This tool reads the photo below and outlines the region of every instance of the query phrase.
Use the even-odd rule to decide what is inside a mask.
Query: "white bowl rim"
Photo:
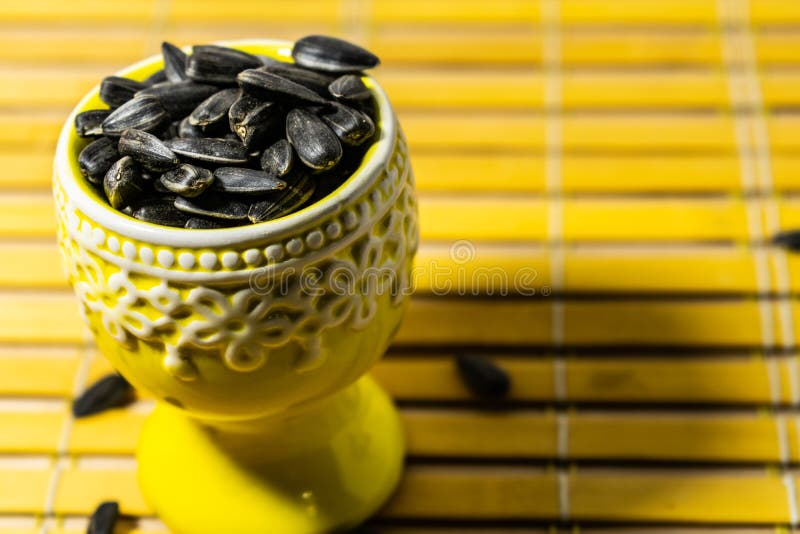
[[[99,84],[86,94],[70,114],[61,130],[56,150],[55,165],[57,176],[69,202],[89,218],[106,229],[141,242],[178,248],[199,248],[218,247],[274,240],[299,232],[340,211],[370,188],[390,158],[394,148],[397,127],[396,120],[385,92],[373,78],[367,77],[379,108],[380,126],[379,137],[370,149],[371,154],[339,189],[300,211],[272,221],[230,228],[205,230],[173,228],[139,221],[123,214],[89,196],[76,181],[85,179],[74,173],[69,163],[68,145],[70,137],[73,133],[75,116],[99,90]],[[216,42],[226,46],[251,46],[264,45],[278,48],[278,54],[290,56],[293,42],[283,40],[260,39],[242,39]],[[117,75],[124,76],[160,60],[162,55],[157,54],[138,62],[119,71]]]

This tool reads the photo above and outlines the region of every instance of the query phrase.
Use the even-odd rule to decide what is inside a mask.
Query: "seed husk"
[[[178,82],[186,80],[188,78],[185,71],[187,56],[180,48],[166,41],[161,46],[164,63],[164,70],[167,80],[171,82]]]
[[[216,93],[209,97],[196,107],[189,116],[189,121],[192,125],[204,127],[217,122],[226,117],[231,106],[238,98],[240,94],[240,89],[225,89]]]
[[[214,188],[226,193],[237,194],[251,194],[256,195],[268,193],[284,189],[286,186],[286,182],[262,171],[239,167],[219,167],[214,172],[215,181]]]
[[[115,501],[104,501],[95,510],[90,518],[87,530],[87,534],[113,534],[115,529],[116,523],[119,517],[119,504]]]
[[[103,122],[111,112],[111,110],[90,110],[82,112],[76,115],[75,120],[75,125],[76,133],[82,137],[87,137],[101,135],[103,134],[102,127]]]
[[[256,56],[239,50],[212,45],[193,46],[193,52],[188,58],[186,64],[186,76],[198,82],[218,84],[235,84],[237,74],[244,70],[258,67],[263,64]]]
[[[96,185],[101,184],[105,175],[113,164],[121,157],[117,149],[117,143],[106,137],[102,137],[89,144],[81,151],[78,161],[81,173],[92,183]]]
[[[355,72],[375,67],[380,63],[379,58],[370,52],[352,43],[337,38],[320,35],[310,35],[298,40],[293,47],[292,56],[297,64],[311,69],[336,73],[344,73]]]
[[[178,166],[180,161],[176,154],[165,145],[162,141],[152,134],[137,129],[130,129],[123,132],[120,138],[118,149],[120,154],[124,156],[130,156],[146,169],[156,172],[165,172]]]
[[[511,380],[509,374],[486,357],[476,354],[463,354],[456,354],[456,363],[459,374],[465,384],[470,391],[479,397],[484,398],[497,399],[507,396],[511,387]]]
[[[260,106],[256,107],[245,114],[239,121],[232,124],[232,129],[242,142],[249,149],[260,148],[267,142],[269,138],[277,135],[280,131],[284,123],[284,117],[278,105],[272,102],[263,102]]]
[[[289,112],[286,122],[286,132],[287,138],[294,148],[300,160],[309,167],[316,170],[326,170],[335,166],[342,157],[342,147],[336,135],[320,118],[306,110],[300,109],[294,109]]]
[[[141,175],[140,170],[134,160],[129,156],[124,156],[111,166],[105,176],[103,182],[104,191],[109,202],[116,210],[129,205],[141,196],[144,184]]]
[[[189,121],[189,116],[180,121],[178,129],[178,137],[183,138],[198,138],[203,137],[203,132],[201,127],[192,125]]]
[[[292,103],[328,104],[327,100],[311,89],[276,74],[260,69],[250,69],[242,72],[237,76],[237,80],[244,92],[261,99]]]
[[[260,161],[260,165],[265,172],[280,177],[286,176],[292,170],[294,159],[294,152],[290,143],[285,139],[281,139],[263,151]]]
[[[177,168],[163,174],[160,178],[160,183],[169,191],[185,197],[195,197],[203,193],[214,181],[214,173],[207,169],[188,164],[182,164]]]
[[[130,100],[123,104],[111,113],[102,123],[102,128],[105,135],[118,138],[126,129],[136,129],[148,132],[154,132],[167,121],[168,115],[157,98],[149,96],[141,96]]]
[[[370,91],[363,82],[360,76],[352,74],[345,74],[332,82],[328,87],[330,94],[336,98],[345,102],[360,101],[366,100],[370,98]]]
[[[190,80],[160,83],[142,90],[135,94],[137,98],[147,96],[156,98],[173,120],[179,120],[190,113],[203,101],[219,90],[216,86],[197,83]]]
[[[112,373],[103,377],[89,387],[77,398],[73,401],[72,412],[76,419],[102,412],[109,409],[128,405],[133,399],[134,388],[123,377],[116,373]]]
[[[100,99],[112,108],[117,107],[132,99],[137,92],[147,87],[145,83],[139,82],[131,79],[118,76],[108,76],[102,80],[99,93]]]
[[[340,140],[349,145],[354,146],[358,146],[371,137],[375,131],[375,125],[368,115],[350,107],[339,103],[333,103],[333,112],[327,112],[323,109],[321,117],[324,122],[330,127]]]
[[[247,215],[251,222],[256,223],[265,221],[281,217],[294,211],[305,203],[314,194],[315,184],[308,173],[302,173],[293,180],[289,182],[284,190],[269,198],[258,201],[250,205]]]
[[[234,165],[247,163],[249,159],[246,147],[241,142],[227,139],[209,138],[179,138],[165,141],[166,146],[179,155],[201,161],[222,165]]]
[[[188,229],[217,229],[230,227],[232,225],[226,221],[218,219],[210,219],[198,217],[193,217],[187,221],[184,227]]]
[[[232,220],[243,220],[247,218],[248,209],[248,205],[241,202],[218,196],[209,196],[205,196],[190,200],[183,197],[179,197],[174,201],[174,206],[179,210],[189,214],[207,217],[215,219]]]
[[[304,86],[312,90],[321,96],[328,98],[328,88],[335,78],[329,75],[313,71],[294,65],[280,62],[273,63],[257,69],[277,75]]]
[[[188,215],[174,207],[175,196],[163,196],[140,200],[131,214],[134,218],[154,224],[173,227],[183,227],[188,219]]]

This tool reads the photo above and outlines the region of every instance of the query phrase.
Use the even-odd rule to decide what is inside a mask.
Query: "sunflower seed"
[[[175,153],[170,150],[160,139],[149,133],[134,129],[130,129],[123,132],[120,138],[118,149],[120,154],[124,156],[130,156],[146,169],[156,172],[164,172],[174,168],[179,165],[180,161]]]
[[[73,401],[72,408],[73,415],[77,418],[88,416],[113,408],[128,405],[133,399],[133,388],[123,377],[116,373],[112,373],[105,376],[90,386],[77,398]]]
[[[119,504],[115,501],[104,501],[95,510],[90,518],[87,530],[87,534],[113,534],[119,515]]]
[[[102,80],[99,93],[101,100],[113,108],[117,107],[132,99],[137,92],[147,87],[146,84],[126,78],[117,76],[108,76]]]
[[[202,128],[192,125],[189,121],[189,116],[180,121],[178,129],[178,137],[183,138],[198,138],[203,137],[203,133]]]
[[[102,122],[103,134],[114,137],[119,137],[126,129],[137,129],[148,132],[155,131],[167,121],[167,113],[156,98],[149,96],[143,96],[130,100],[116,109]]]
[[[158,83],[162,83],[168,80],[164,69],[160,69],[149,76],[141,82],[146,86],[150,86],[154,85]]]
[[[186,80],[187,76],[185,72],[187,56],[180,48],[168,42],[162,42],[162,54],[164,61],[164,70],[166,75],[166,79],[171,82],[178,82]]]
[[[318,35],[311,35],[298,40],[295,44],[292,52],[292,56],[297,64],[309,68],[322,71],[340,73],[355,72],[375,67],[380,63],[379,58],[370,52],[352,43],[333,37]]]
[[[347,144],[353,146],[358,146],[371,137],[375,131],[375,126],[369,116],[359,111],[339,103],[333,103],[333,113],[322,112],[321,119],[333,130],[337,137]]]
[[[155,197],[139,201],[132,213],[133,217],[140,220],[154,224],[173,227],[183,227],[186,223],[188,219],[188,215],[174,207],[175,196],[167,196],[165,197]]]
[[[501,398],[507,396],[511,387],[511,379],[507,372],[500,368],[487,358],[476,354],[456,354],[456,361],[458,372],[468,389],[477,396],[484,398]]]
[[[312,90],[321,96],[326,98],[329,96],[328,89],[329,84],[333,82],[334,78],[329,75],[313,71],[295,65],[279,62],[261,67],[257,70],[259,70],[271,73],[277,75],[304,86]]]
[[[313,194],[315,186],[314,182],[307,173],[303,173],[294,180],[290,182],[284,190],[271,198],[262,200],[254,203],[250,206],[247,215],[251,222],[256,223],[281,217],[294,211],[305,203]]]
[[[206,169],[187,164],[183,164],[177,168],[163,174],[160,178],[160,183],[168,190],[179,195],[187,197],[194,197],[199,195],[205,191],[211,185],[214,180],[214,174],[210,171]]]
[[[348,101],[362,101],[370,98],[370,91],[363,82],[360,76],[352,74],[346,74],[333,81],[328,87],[329,93],[339,100]]]
[[[81,152],[78,159],[79,167],[82,174],[92,183],[98,185],[102,183],[105,175],[114,162],[120,158],[116,142],[106,137],[101,137],[86,146]]]
[[[240,89],[225,89],[216,93],[209,97],[196,107],[189,116],[189,123],[196,126],[200,126],[204,127],[221,120],[228,115],[229,110],[232,105],[238,98],[240,94]]]
[[[250,69],[242,72],[237,76],[237,81],[245,92],[260,99],[299,103],[326,104],[328,101],[313,90],[281,76],[259,69]]]
[[[235,83],[237,74],[244,70],[259,67],[263,63],[256,57],[243,51],[212,45],[193,46],[193,52],[188,58],[186,64],[186,75],[193,80],[206,83],[225,84]]]
[[[285,139],[281,139],[263,151],[260,161],[260,165],[266,173],[281,177],[287,175],[292,169],[294,158],[294,152],[289,142]]]
[[[776,245],[783,247],[792,252],[796,252],[800,251],[800,230],[786,230],[777,233],[773,238],[772,242]]]
[[[301,161],[309,167],[316,170],[328,170],[338,163],[342,155],[342,147],[336,135],[319,117],[303,109],[294,109],[289,112],[286,122],[286,134],[289,141],[292,145]]]
[[[179,155],[198,160],[222,165],[226,164],[231,165],[248,163],[249,157],[246,147],[240,142],[226,139],[208,138],[180,138],[165,141],[166,146]]]
[[[209,219],[197,217],[193,217],[186,222],[184,227],[188,229],[217,229],[230,227],[230,223],[228,223],[219,219]]]
[[[124,156],[111,166],[105,176],[103,182],[103,187],[107,198],[112,207],[118,209],[131,204],[135,200],[141,195],[143,183],[139,169],[134,160],[129,156]]]
[[[103,134],[102,129],[102,123],[108,116],[111,112],[111,110],[89,110],[77,114],[75,118],[75,126],[76,132],[79,136],[84,137],[94,136]]]
[[[190,200],[183,197],[179,197],[175,200],[174,205],[177,209],[190,214],[208,217],[216,219],[235,220],[242,220],[247,218],[248,206],[244,203],[216,196],[212,196],[205,198],[201,197]]]
[[[142,90],[136,93],[137,98],[147,96],[156,98],[171,117],[176,120],[180,119],[192,112],[200,103],[219,90],[214,85],[200,84],[187,80],[185,81],[160,83]]]
[[[226,193],[239,194],[264,194],[284,189],[286,186],[286,182],[262,171],[238,167],[220,167],[213,172],[216,179],[214,183],[215,188]]]
[[[232,124],[232,128],[235,133],[248,149],[260,148],[266,143],[269,138],[277,135],[284,124],[284,116],[277,104],[270,102],[263,102],[261,106],[256,107],[248,112],[239,120]]]

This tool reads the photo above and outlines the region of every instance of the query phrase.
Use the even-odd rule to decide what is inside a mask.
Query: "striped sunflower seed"
[[[87,137],[101,135],[103,134],[102,127],[103,122],[111,112],[111,110],[99,110],[90,110],[82,112],[76,115],[74,124],[77,134],[82,137]]]
[[[179,228],[184,226],[188,219],[188,215],[174,207],[175,196],[163,196],[140,200],[132,211],[131,216],[137,219],[154,224]]]
[[[120,138],[118,148],[120,154],[124,156],[130,156],[143,167],[148,170],[156,172],[165,172],[178,166],[180,161],[176,154],[165,145],[162,141],[152,134],[136,129],[124,130]]]
[[[227,139],[209,138],[179,138],[165,141],[166,146],[179,155],[196,160],[222,165],[229,165],[244,164],[248,162],[249,156],[246,147],[241,142]]]
[[[207,169],[188,164],[182,164],[177,168],[163,174],[160,178],[160,183],[169,191],[185,197],[195,197],[203,193],[214,181],[214,173]]]
[[[144,181],[142,180],[140,170],[134,160],[129,156],[124,156],[111,166],[105,176],[103,182],[104,191],[109,202],[114,208],[119,209],[131,204],[140,197],[143,191]]]
[[[148,87],[145,83],[122,77],[116,76],[108,76],[102,80],[99,93],[101,100],[113,108],[117,107],[132,99],[137,92]]]
[[[98,506],[91,515],[87,529],[87,534],[114,534],[116,524],[119,517],[119,504],[115,501],[105,501]]]
[[[313,71],[295,65],[279,62],[273,64],[262,66],[259,70],[274,74],[304,86],[312,90],[321,96],[328,98],[328,86],[333,82],[334,78],[329,75]]]
[[[248,209],[248,205],[244,203],[226,198],[217,196],[206,196],[190,200],[183,197],[178,197],[174,202],[174,206],[179,210],[192,215],[197,215],[215,219],[232,220],[243,220],[247,219]]]
[[[222,192],[234,194],[247,194],[258,195],[281,190],[286,188],[286,182],[274,176],[262,171],[238,167],[219,167],[213,173],[215,178],[214,187]]]
[[[311,89],[276,74],[259,69],[250,69],[242,72],[237,76],[237,80],[244,92],[258,98],[283,102],[296,103],[327,104],[327,100]]]
[[[230,108],[240,95],[240,89],[225,89],[216,93],[209,97],[196,107],[189,116],[189,123],[195,126],[205,127],[220,121],[227,116]]]
[[[375,67],[380,63],[378,57],[366,50],[356,45],[338,38],[320,35],[310,35],[297,41],[293,47],[292,56],[297,64],[308,68],[327,72],[340,73],[355,72]]]
[[[189,114],[202,102],[216,92],[218,88],[212,85],[202,84],[188,80],[179,82],[164,82],[144,89],[136,93],[137,98],[146,96],[156,98],[173,120],[178,120]]]
[[[300,160],[309,167],[316,170],[326,170],[335,166],[341,158],[343,153],[341,144],[335,133],[318,117],[309,111],[301,109],[294,109],[289,112],[286,121],[286,136],[294,148]]]
[[[232,124],[232,128],[234,132],[248,149],[254,149],[263,147],[269,139],[278,135],[284,124],[284,117],[277,104],[270,102],[262,102],[260,105],[248,111],[243,117]]]
[[[119,137],[126,129],[136,129],[148,132],[157,131],[168,119],[167,114],[157,98],[149,96],[143,96],[129,100],[113,111],[102,123],[103,133],[108,136]]]
[[[106,137],[101,137],[88,145],[81,151],[78,161],[80,170],[84,177],[93,184],[98,185],[102,183],[104,177],[110,168],[120,157],[116,142]]]
[[[132,402],[134,391],[131,385],[123,377],[116,373],[112,373],[101,378],[90,386],[77,398],[73,401],[72,408],[73,415],[77,418],[89,416],[113,408],[124,406]]]
[[[219,219],[210,219],[198,217],[191,217],[186,223],[184,227],[188,229],[217,229],[230,227],[231,225],[228,221],[224,221]]]
[[[201,127],[192,125],[189,121],[189,116],[180,121],[178,129],[178,137],[183,138],[199,138],[203,137],[203,131]]]
[[[235,84],[237,74],[244,70],[260,67],[263,62],[251,54],[239,50],[213,45],[193,46],[193,52],[188,58],[186,64],[186,75],[193,80],[204,83],[221,84]]]
[[[260,161],[260,165],[265,172],[280,177],[286,176],[292,170],[294,159],[294,152],[290,143],[285,139],[281,139],[263,151]]]
[[[345,74],[329,84],[328,89],[331,95],[338,99],[346,102],[366,100],[370,98],[370,94],[369,90],[363,82],[360,76],[352,74]]]
[[[349,145],[354,146],[358,146],[371,137],[375,131],[375,125],[368,115],[350,107],[339,103],[334,103],[333,112],[322,112],[321,118],[333,131],[340,140]]]
[[[255,202],[249,208],[247,216],[253,224],[281,217],[295,211],[309,200],[314,193],[315,183],[307,173],[304,173],[290,182],[285,189],[273,197]]]
[[[164,61],[164,70],[167,81],[174,82],[184,81],[188,78],[185,71],[186,66],[187,56],[180,48],[168,42],[163,42],[161,48]]]

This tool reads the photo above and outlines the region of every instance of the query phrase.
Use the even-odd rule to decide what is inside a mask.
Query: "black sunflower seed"
[[[87,530],[87,534],[113,534],[114,532],[116,523],[119,517],[119,504],[115,501],[104,501],[95,510],[90,518]]]
[[[103,122],[111,112],[111,110],[89,110],[77,114],[75,118],[75,126],[76,132],[79,136],[84,137],[103,135],[102,126]]]
[[[174,205],[177,209],[189,214],[202,216],[216,219],[233,220],[243,220],[247,218],[248,209],[248,205],[241,202],[217,196],[206,197],[208,198],[201,197],[190,200],[183,197],[179,197],[174,201]]]
[[[226,228],[231,226],[230,222],[219,219],[210,219],[198,217],[193,217],[186,222],[184,227],[188,229],[213,229]]]
[[[240,89],[225,89],[216,93],[209,97],[196,107],[189,116],[189,123],[196,126],[206,127],[211,124],[218,122],[227,116],[230,108],[240,95]]]
[[[249,208],[247,215],[251,222],[256,223],[284,216],[294,211],[305,203],[313,195],[315,187],[314,182],[307,173],[303,173],[288,183],[285,189],[277,194],[266,199],[253,203]]]
[[[238,83],[246,93],[261,99],[295,103],[326,104],[328,101],[313,90],[281,76],[259,69],[250,69],[242,72],[237,76]]]
[[[311,35],[298,40],[295,44],[292,52],[292,56],[297,64],[309,68],[322,71],[338,73],[355,72],[375,67],[380,63],[378,57],[366,50],[352,43],[333,37],[318,35]]]
[[[149,96],[143,96],[129,100],[111,113],[102,123],[103,133],[108,136],[119,137],[126,129],[137,129],[148,132],[153,132],[163,125],[168,119],[167,114],[157,98]]]
[[[110,167],[103,180],[103,187],[107,198],[112,207],[119,209],[131,204],[142,194],[144,183],[141,177],[140,170],[134,160],[129,156],[125,156],[117,161]]]
[[[772,240],[774,244],[785,248],[790,251],[795,252],[800,251],[800,230],[787,230],[776,233]]]
[[[81,152],[78,159],[79,167],[82,174],[92,183],[97,185],[101,184],[105,175],[109,169],[120,157],[117,147],[117,143],[106,137],[101,137],[86,146]]]
[[[214,175],[210,170],[188,164],[182,164],[177,168],[163,174],[160,178],[160,184],[169,191],[185,197],[196,197],[205,191],[214,182]]]
[[[292,169],[294,158],[294,152],[290,143],[285,139],[281,139],[263,151],[260,161],[261,168],[267,173],[280,177],[287,175]]]
[[[199,161],[203,161],[221,165],[234,165],[247,163],[249,159],[247,149],[241,142],[226,139],[208,138],[180,138],[165,141],[166,146],[179,155],[191,158]]]
[[[328,86],[333,82],[334,78],[329,75],[313,71],[295,65],[279,62],[264,66],[257,69],[277,75],[304,86],[312,90],[321,96],[328,98]]]
[[[333,112],[323,110],[321,117],[324,122],[333,130],[337,137],[347,144],[353,146],[358,146],[371,137],[375,131],[375,125],[368,115],[352,108],[339,103],[333,103]]]
[[[252,109],[248,112],[240,119],[236,119],[231,125],[233,131],[248,149],[254,149],[261,148],[271,137],[273,138],[279,134],[284,124],[284,116],[278,105],[272,102],[263,102],[259,106]]]
[[[142,90],[136,93],[137,98],[148,96],[157,99],[166,111],[174,120],[179,120],[193,111],[199,104],[218,90],[217,86],[197,83],[188,80],[179,82],[168,82],[160,83]]]
[[[174,207],[175,196],[164,196],[162,197],[156,197],[140,200],[136,205],[131,214],[135,218],[150,223],[173,227],[183,227],[186,223],[188,219],[188,215]]]
[[[303,109],[294,109],[289,112],[286,121],[286,136],[294,148],[300,160],[309,167],[316,170],[328,170],[338,163],[342,155],[342,147],[336,135],[319,117]]]
[[[155,72],[142,81],[143,84],[147,86],[151,86],[158,83],[162,83],[168,80],[164,69],[160,69]]]
[[[113,408],[124,406],[132,402],[134,390],[130,384],[119,374],[113,373],[103,377],[89,387],[77,398],[73,401],[72,408],[73,415],[77,418],[88,416]]]
[[[226,193],[237,194],[251,194],[255,195],[268,193],[284,189],[286,186],[286,182],[262,171],[238,167],[219,167],[214,172],[215,181],[214,188]]]
[[[118,76],[108,76],[102,80],[99,93],[101,100],[113,108],[117,107],[132,99],[137,92],[147,87],[144,83]]]
[[[180,164],[178,157],[157,137],[149,133],[134,129],[130,129],[123,132],[120,138],[118,148],[120,154],[124,156],[130,156],[146,169],[156,172],[164,172],[174,168]]]
[[[353,101],[362,101],[370,98],[370,91],[363,82],[360,76],[352,74],[346,74],[333,81],[328,87],[330,94],[340,100],[348,102]]]
[[[501,398],[507,396],[511,387],[511,379],[507,372],[500,368],[487,358],[476,354],[456,354],[456,362],[459,374],[469,390],[476,395],[483,398]]]
[[[256,57],[243,51],[212,45],[193,46],[193,52],[188,58],[186,64],[186,75],[193,80],[206,83],[223,84],[235,84],[237,74],[244,70],[259,67],[263,63]]]
[[[180,48],[168,42],[163,42],[161,47],[164,61],[164,70],[167,80],[171,82],[178,82],[186,80],[187,76],[185,72],[187,56]]]
[[[178,128],[178,137],[183,138],[198,138],[203,137],[203,132],[201,127],[192,125],[189,121],[189,116],[180,121]]]

